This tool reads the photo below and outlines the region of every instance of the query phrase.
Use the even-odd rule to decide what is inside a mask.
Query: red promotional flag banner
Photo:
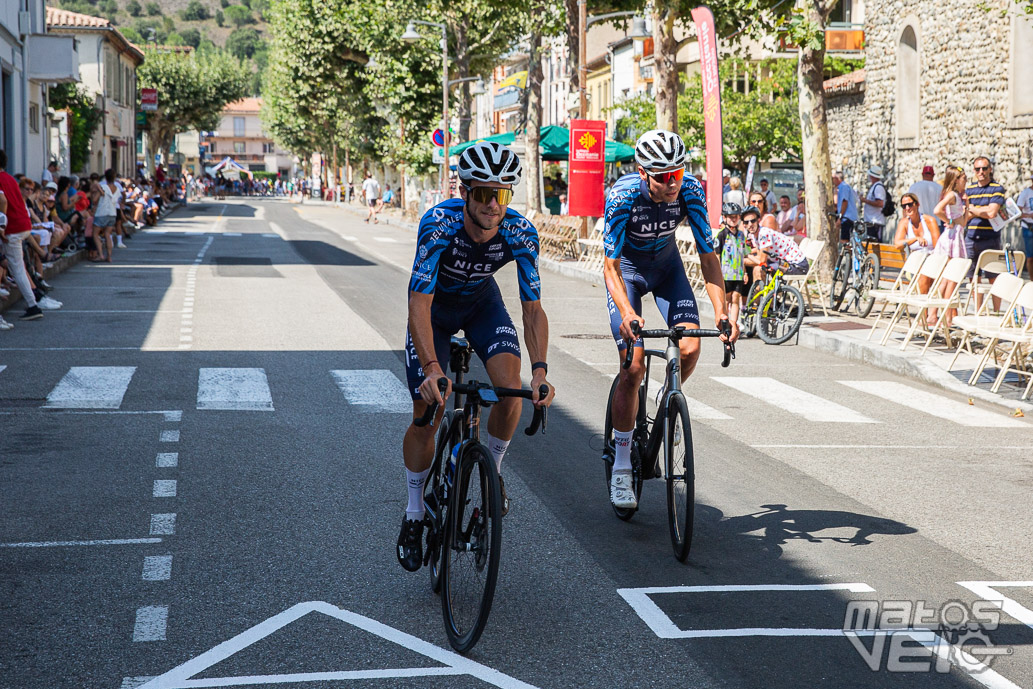
[[[570,123],[568,191],[569,215],[601,217],[604,211],[604,195],[605,145],[606,121],[572,119]]]
[[[706,192],[709,218],[711,226],[715,228],[719,226],[723,191],[722,171],[723,161],[722,123],[716,35],[713,14],[707,6],[699,6],[691,12],[697,31],[701,68],[705,136],[707,185]]]

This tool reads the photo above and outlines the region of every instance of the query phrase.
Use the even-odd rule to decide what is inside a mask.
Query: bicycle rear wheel
[[[426,556],[433,593],[439,594],[441,590],[441,543],[443,534],[447,499],[447,493],[444,477],[449,456],[454,446],[459,440],[459,429],[454,420],[459,412],[449,411],[444,414],[437,434],[435,456],[432,466],[432,472],[428,479],[424,500],[435,516],[435,523],[427,529],[426,542]]]
[[[838,264],[834,270],[833,278],[830,293],[830,308],[834,310],[838,310],[842,304],[849,286],[852,261],[852,256],[850,251],[844,251],[840,256]]]
[[[612,471],[615,455],[615,445],[613,436],[612,415],[612,402],[620,377],[619,373],[611,385],[605,414],[604,433],[604,458],[607,498],[609,502],[609,494]],[[637,500],[641,497],[642,481],[641,463],[637,449],[637,442],[632,441],[632,479]],[[610,503],[616,516],[622,520],[627,521],[633,516],[638,508],[619,508]],[[645,402],[643,389],[639,389],[639,404],[641,409]]]
[[[794,286],[782,284],[777,290],[766,295],[761,302],[757,315],[757,329],[761,340],[768,344],[776,345],[786,342],[794,336],[801,326],[805,313],[805,309],[801,293]]]
[[[493,458],[480,443],[471,443],[460,455],[445,522],[441,559],[442,607],[447,636],[453,648],[462,653],[469,651],[477,642],[487,622],[496,586],[500,558],[501,536],[501,501],[498,477]]]
[[[670,533],[675,556],[679,561],[684,562],[688,555],[691,546],[694,517],[694,461],[691,430],[685,398],[679,394],[669,395],[666,435],[664,445],[665,451],[668,510]]]
[[[862,264],[859,279],[859,292],[856,307],[859,316],[866,317],[870,314],[875,302],[875,297],[871,295],[871,291],[878,288],[881,274],[881,264],[878,254],[868,254]]]

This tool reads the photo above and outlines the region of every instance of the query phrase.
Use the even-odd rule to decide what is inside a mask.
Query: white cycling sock
[[[497,471],[501,471],[501,463],[511,441],[498,439],[489,433],[486,433],[486,444],[495,460]]]
[[[631,457],[631,442],[634,431],[632,430],[625,432],[617,431],[616,428],[613,432],[615,445],[615,459],[612,471],[632,471]]]
[[[425,514],[425,509],[423,497],[426,480],[430,472],[429,468],[421,472],[413,472],[406,469],[408,492],[408,504],[406,510],[407,519],[412,520],[422,520]]]

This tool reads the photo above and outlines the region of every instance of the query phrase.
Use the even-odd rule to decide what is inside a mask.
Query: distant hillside
[[[253,29],[261,40],[265,38],[266,23],[263,16],[272,0],[51,0],[52,6],[109,19],[134,42],[142,44],[152,39],[161,44],[198,46],[201,41],[208,40],[220,47],[225,47],[235,29]],[[227,46],[248,59],[260,46],[250,47],[251,41],[238,40],[239,45]]]

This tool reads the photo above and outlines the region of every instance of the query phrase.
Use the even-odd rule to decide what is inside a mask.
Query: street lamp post
[[[423,38],[415,29],[415,24],[419,24],[439,28],[441,32],[441,42],[443,66],[442,71],[443,101],[442,107],[443,115],[443,165],[441,179],[442,193],[446,198],[449,194],[449,115],[448,111],[449,91],[448,68],[447,29],[446,24],[417,20],[412,20],[408,24],[405,32],[402,36],[402,40],[408,43],[413,43]]]

